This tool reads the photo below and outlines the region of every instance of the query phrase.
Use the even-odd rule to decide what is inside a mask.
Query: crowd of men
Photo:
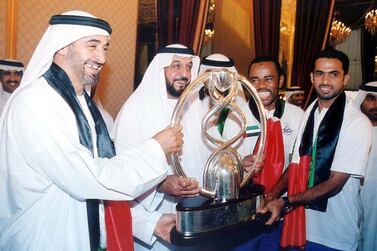
[[[197,196],[202,185],[203,168],[214,147],[202,135],[201,121],[204,115],[213,105],[205,82],[200,91],[191,96],[182,118],[181,125],[169,126],[172,114],[183,91],[199,74],[214,70],[225,69],[231,73],[237,73],[233,60],[221,54],[213,54],[201,59],[184,45],[174,44],[159,49],[146,71],[140,85],[124,104],[113,125],[99,103],[91,99],[105,61],[112,29],[107,22],[83,11],[70,11],[50,18],[50,24],[28,63],[25,73],[23,63],[13,60],[0,60],[0,79],[2,87],[0,98],[0,202],[0,250],[154,250],[180,250],[170,240],[170,233],[175,224],[175,206],[182,198]],[[252,172],[253,182],[264,185],[265,192],[258,211],[272,214],[265,224],[274,226],[234,248],[234,250],[366,250],[377,250],[377,81],[362,84],[355,101],[346,96],[344,90],[349,80],[349,59],[345,53],[333,49],[327,49],[317,53],[310,76],[317,98],[303,111],[304,91],[296,85],[286,90],[285,101],[279,98],[279,88],[285,80],[279,62],[269,55],[257,57],[251,61],[247,78],[255,88],[262,103],[267,121],[267,136],[264,155],[258,159],[254,153],[260,131],[260,119],[254,99],[247,96],[240,84],[235,102],[246,117],[247,128],[253,128],[253,132],[246,134],[233,145],[242,156],[244,172]],[[211,122],[211,134],[226,141],[241,129],[239,117],[231,109],[223,109]],[[179,153],[188,178],[176,175],[169,155]]]

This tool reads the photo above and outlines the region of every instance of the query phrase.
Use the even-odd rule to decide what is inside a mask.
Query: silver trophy
[[[258,110],[260,121],[261,131],[259,139],[259,146],[255,154],[258,159],[263,152],[266,138],[266,119],[263,110],[263,106],[255,89],[245,77],[239,74],[224,69],[206,72],[201,75],[188,86],[182,94],[172,115],[171,125],[179,124],[183,108],[192,94],[197,92],[199,88],[205,85],[208,91],[213,106],[204,116],[201,123],[202,134],[217,147],[209,157],[203,170],[203,186],[200,190],[200,196],[186,199],[178,203],[176,208],[177,214],[175,233],[186,238],[190,238],[195,235],[217,231],[248,221],[252,221],[256,214],[257,202],[264,188],[255,190],[246,188],[253,170],[246,174],[243,170],[241,157],[232,145],[244,134],[246,127],[246,119],[244,114],[237,105],[236,100],[240,84],[248,91],[254,100]],[[236,114],[241,122],[241,128],[238,134],[226,141],[211,136],[207,131],[209,120],[224,108],[228,108]],[[187,177],[180,162],[178,152],[172,156],[175,171],[179,176]],[[176,237],[172,236],[173,244]]]

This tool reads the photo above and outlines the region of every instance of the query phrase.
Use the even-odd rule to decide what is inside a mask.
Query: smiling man
[[[248,77],[251,84],[255,87],[265,109],[265,113],[267,120],[267,135],[265,149],[265,159],[263,168],[260,174],[254,176],[254,181],[265,186],[265,200],[266,202],[280,196],[280,194],[271,193],[271,189],[278,181],[289,164],[290,156],[303,114],[303,111],[298,107],[283,101],[278,98],[278,91],[284,80],[280,65],[276,58],[269,56],[260,56],[251,61],[249,68]],[[234,250],[279,250],[279,242],[282,224],[278,224],[278,226],[263,234],[259,238],[252,240]],[[258,119],[259,115],[256,111],[256,105],[251,97],[249,103],[249,107],[254,117]]]
[[[99,200],[131,200],[161,182],[166,176],[166,155],[181,151],[182,135],[180,126],[166,129],[150,137],[130,151],[118,151],[117,156],[103,120],[96,106],[84,90],[97,83],[100,72],[106,60],[111,28],[107,22],[83,11],[71,11],[59,15],[51,16],[50,25],[38,45],[29,63],[19,89],[10,99],[1,117],[0,126],[0,250],[71,250],[96,251],[99,247],[100,234],[99,223],[103,219],[99,214]],[[124,237],[132,248],[132,235]],[[130,228],[126,221],[123,225]],[[110,250],[116,250],[111,245]]]
[[[288,189],[288,195],[269,202],[263,210],[273,212],[268,224],[280,219],[280,212],[284,209],[286,213],[285,217],[281,242],[282,247],[293,246],[303,248],[306,244],[306,250],[357,250],[358,237],[360,232],[358,219],[361,215],[360,190],[360,179],[364,176],[371,142],[371,124],[364,114],[354,107],[352,100],[346,97],[344,89],[350,77],[348,72],[349,66],[349,57],[342,52],[332,49],[320,51],[316,57],[312,73],[310,74],[312,83],[318,97],[307,109],[300,127],[291,162],[286,172],[271,192],[281,194]]]
[[[199,57],[195,56],[192,49],[178,44],[174,44],[159,49],[156,55],[148,67],[139,86],[123,106],[116,119],[113,132],[116,151],[129,149],[143,142],[156,132],[167,126],[170,122],[171,116],[180,96],[192,79],[196,78],[199,65]],[[166,164],[170,171],[167,179],[162,183],[136,199],[131,205],[133,224],[133,234],[135,238],[135,250],[167,250],[175,248],[168,243],[170,236],[170,231],[175,224],[175,205],[180,196],[191,196],[199,194],[198,181],[176,176],[170,161]],[[181,161],[189,177],[202,177],[202,171],[209,153],[201,139],[200,125],[202,112],[202,107],[199,101],[191,103],[187,110],[183,113],[182,124],[184,128],[185,141],[182,152]],[[127,214],[129,210],[127,205],[123,205],[123,213]],[[120,220],[115,219],[116,223],[123,224]],[[191,101],[196,100],[194,96]]]
[[[0,81],[1,85],[0,92],[0,115],[7,101],[12,93],[18,88],[23,74],[24,66],[22,62],[16,60],[8,59],[3,59],[5,60],[0,60]]]

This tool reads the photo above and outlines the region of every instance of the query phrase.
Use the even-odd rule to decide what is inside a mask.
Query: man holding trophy
[[[172,250],[176,247],[169,243],[171,230],[175,225],[175,206],[182,196],[195,196],[199,194],[199,188],[202,184],[203,169],[210,153],[209,143],[204,140],[201,134],[201,121],[206,111],[195,93],[190,99],[182,117],[182,124],[184,128],[184,144],[180,159],[184,165],[188,167],[186,171],[188,178],[184,178],[174,174],[174,170],[170,163],[170,174],[166,180],[158,186],[136,199],[131,206],[133,221],[133,234],[135,238],[135,250]],[[160,49],[150,64],[140,85],[123,106],[115,122],[113,134],[117,150],[132,148],[136,144],[145,141],[149,135],[169,125],[173,111],[181,94],[192,79],[196,78],[200,60],[194,54],[192,50],[182,45],[175,44]],[[254,162],[252,157],[247,157],[243,163],[246,169]]]

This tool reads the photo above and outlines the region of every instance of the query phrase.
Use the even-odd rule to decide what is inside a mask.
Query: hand
[[[280,219],[281,212],[284,206],[284,201],[280,198],[279,198],[267,203],[267,204],[261,211],[261,213],[271,212],[271,216],[269,220],[264,224],[269,225],[270,225],[277,221],[281,220]]]
[[[257,174],[261,172],[264,164],[265,155],[263,153],[257,160],[256,155],[252,154],[248,155],[243,159],[243,168],[244,168],[246,172],[252,172],[252,176],[254,174]]]
[[[171,229],[175,226],[176,218],[174,214],[163,214],[159,220],[158,221],[154,230],[154,235],[161,239],[170,243],[170,235]]]
[[[166,155],[174,153],[181,152],[183,143],[183,139],[182,126],[180,125],[175,125],[174,127],[170,127],[166,128],[158,133],[154,136],[152,137],[161,145]]]
[[[196,196],[198,195],[200,190],[198,182],[194,179],[190,179],[175,175],[168,175],[166,179],[162,182],[158,190],[165,193],[176,196],[191,197]]]
[[[276,193],[270,192],[269,193],[265,193],[264,196],[261,197],[260,204],[258,208],[256,209],[258,213],[261,213],[266,204],[267,204],[271,201],[272,201],[279,197],[274,194]]]

